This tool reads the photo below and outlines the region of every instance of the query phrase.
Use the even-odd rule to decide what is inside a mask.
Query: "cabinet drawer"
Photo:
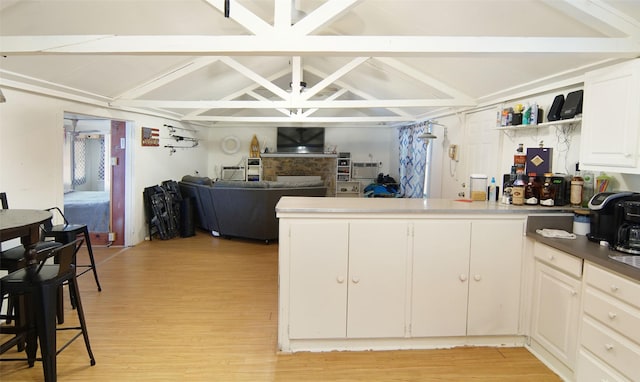
[[[630,381],[623,377],[596,358],[585,350],[579,350],[576,373],[576,380],[579,381],[607,382],[626,381]]]
[[[593,286],[616,298],[629,304],[636,308],[640,309],[640,283],[632,281],[609,271],[604,270],[591,264],[587,263],[585,268],[586,280],[588,284]]]
[[[583,260],[579,258],[541,243],[535,241],[534,254],[534,258],[571,275],[578,277],[582,277]]]
[[[620,302],[601,292],[595,289],[588,287],[585,294],[583,308],[585,312],[607,326],[615,330],[640,345],[640,311]]]
[[[581,341],[582,346],[610,365],[628,378],[635,381],[640,381],[640,367],[638,367],[638,361],[640,358],[640,347],[595,322],[587,317],[584,317],[583,322]]]

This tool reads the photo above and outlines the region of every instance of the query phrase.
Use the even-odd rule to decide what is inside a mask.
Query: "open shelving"
[[[560,120],[546,122],[533,125],[530,124],[526,125],[516,125],[508,126],[496,127],[496,130],[506,131],[515,130],[519,130],[523,131],[529,129],[533,129],[542,127],[564,125],[569,125],[573,124],[580,123],[582,119],[581,117],[576,117],[576,118]]]

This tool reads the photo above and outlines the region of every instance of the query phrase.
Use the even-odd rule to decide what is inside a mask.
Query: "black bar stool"
[[[95,365],[95,359],[91,349],[76,276],[75,257],[82,243],[81,239],[56,248],[44,254],[36,254],[34,250],[30,251],[27,262],[30,264],[0,279],[0,287],[2,295],[21,295],[25,297],[26,303],[26,323],[21,332],[15,333],[16,337],[23,336],[26,340],[27,361],[30,367],[35,364],[38,338],[40,344],[45,382],[53,382],[57,380],[56,356],[58,352],[63,350],[82,334],[90,360],[91,366]],[[68,283],[70,292],[75,302],[80,327],[65,327],[57,330],[78,330],[79,332],[57,351],[56,338],[56,310],[58,299],[58,290],[64,283]],[[50,258],[54,258],[56,264],[44,264]],[[15,361],[20,359],[2,359]]]
[[[84,224],[73,224],[68,222],[68,221],[62,212],[58,207],[52,207],[46,210],[49,211],[55,211],[62,217],[64,224],[53,225],[51,222],[45,223],[43,229],[43,238],[53,238],[54,241],[66,244],[76,240],[79,235],[83,235],[88,251],[90,261],[90,265],[76,265],[76,267],[88,268],[82,272],[78,273],[78,277],[92,269],[98,291],[101,291],[101,287],[99,281],[90,239],[88,227]]]

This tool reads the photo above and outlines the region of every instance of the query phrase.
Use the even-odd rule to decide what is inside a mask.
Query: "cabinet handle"
[[[549,257],[548,257],[550,261],[553,261],[555,259],[554,255],[549,255]]]
[[[340,276],[339,275],[336,279],[336,281],[340,284],[342,284],[344,281],[344,277]]]
[[[481,279],[481,275],[477,274],[475,275],[474,276],[474,280],[476,281],[480,281]]]
[[[616,318],[617,316],[617,314],[613,312],[609,312],[608,315],[608,317],[612,320]]]
[[[465,282],[467,279],[467,275],[463,274],[460,274],[459,279],[460,281]]]
[[[360,280],[358,279],[360,278],[354,277],[353,276],[352,281],[354,284],[358,284]]]
[[[618,287],[617,286],[612,284],[610,287],[610,288],[612,292],[616,292],[618,289]]]
[[[577,295],[577,291],[573,290],[570,292],[571,296],[576,296]]]
[[[611,344],[605,344],[605,349],[608,351],[610,351],[614,349],[614,346]]]

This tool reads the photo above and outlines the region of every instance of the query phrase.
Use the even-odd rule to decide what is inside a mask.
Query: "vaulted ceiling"
[[[390,125],[422,119],[446,110],[475,107],[507,97],[534,92],[553,84],[575,84],[586,70],[640,56],[640,0],[228,0],[91,0],[0,0],[0,88],[16,88],[105,107],[135,111],[213,126],[290,125],[352,126]]]

